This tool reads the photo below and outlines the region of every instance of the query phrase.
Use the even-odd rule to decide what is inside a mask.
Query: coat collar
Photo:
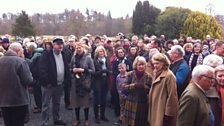
[[[16,54],[17,53],[11,50],[8,50],[5,54],[5,56],[19,56]]]
[[[157,78],[154,77],[153,81],[154,79],[153,84],[157,83],[161,81],[161,79],[166,77],[168,72],[170,71],[168,70],[163,71]]]

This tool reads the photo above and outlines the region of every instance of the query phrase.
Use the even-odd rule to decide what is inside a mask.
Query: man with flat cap
[[[60,103],[61,98],[65,84],[70,84],[70,76],[69,71],[68,62],[62,50],[63,50],[64,43],[63,39],[59,38],[55,38],[53,41],[53,47],[51,50],[43,52],[43,53],[40,58],[40,78],[42,89],[42,126],[48,126],[49,124],[49,116],[50,102],[52,98],[52,105],[53,117],[54,125],[66,125],[66,123],[65,122],[61,120],[59,113]]]

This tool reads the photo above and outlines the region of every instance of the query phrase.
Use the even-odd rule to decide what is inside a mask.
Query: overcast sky
[[[62,12],[67,8],[68,10],[75,9],[76,11],[78,8],[81,12],[85,13],[86,8],[90,9],[89,10],[93,9],[97,11],[97,12],[101,12],[105,14],[110,10],[113,18],[120,17],[128,15],[126,14],[132,15],[133,11],[138,0],[5,0],[1,0],[0,14],[10,12],[14,13],[18,13],[22,10],[24,10],[30,15],[34,13],[58,13]],[[198,10],[204,12],[207,5],[210,3],[212,4],[215,11],[213,12],[216,14],[224,14],[224,8],[222,3],[221,0],[149,0],[149,3],[162,10],[163,10],[168,6],[174,6],[179,7],[188,8],[192,10]],[[143,1],[145,0],[140,0]]]

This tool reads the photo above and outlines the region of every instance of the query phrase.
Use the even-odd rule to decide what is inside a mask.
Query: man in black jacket
[[[66,45],[65,46],[63,49],[64,54],[65,54],[68,61],[69,67],[70,69],[71,65],[70,67],[72,57],[74,54],[75,48],[74,46],[76,41],[77,41],[75,37],[71,38],[67,41],[70,42]],[[70,92],[71,88],[70,85],[65,85],[64,88],[64,96],[65,108],[68,110],[72,110],[72,108],[70,106]]]
[[[63,43],[64,45],[63,39],[59,38],[55,38],[53,41],[53,49],[43,52],[43,53],[40,58],[40,64],[41,62],[40,69],[40,81],[42,85],[42,95],[43,93],[42,100],[42,126],[48,126],[49,118],[50,101],[52,97],[52,102],[53,108],[52,106],[54,124],[57,125],[65,125],[67,124],[63,121],[62,121],[59,115],[60,102],[61,98],[64,88],[65,85],[70,85],[70,80],[71,82],[69,71],[68,62],[66,58],[64,53],[62,52],[63,48]]]

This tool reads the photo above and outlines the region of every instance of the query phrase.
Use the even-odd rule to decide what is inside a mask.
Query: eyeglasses
[[[208,78],[209,80],[213,80],[214,82],[215,78],[204,75],[201,76]]]

